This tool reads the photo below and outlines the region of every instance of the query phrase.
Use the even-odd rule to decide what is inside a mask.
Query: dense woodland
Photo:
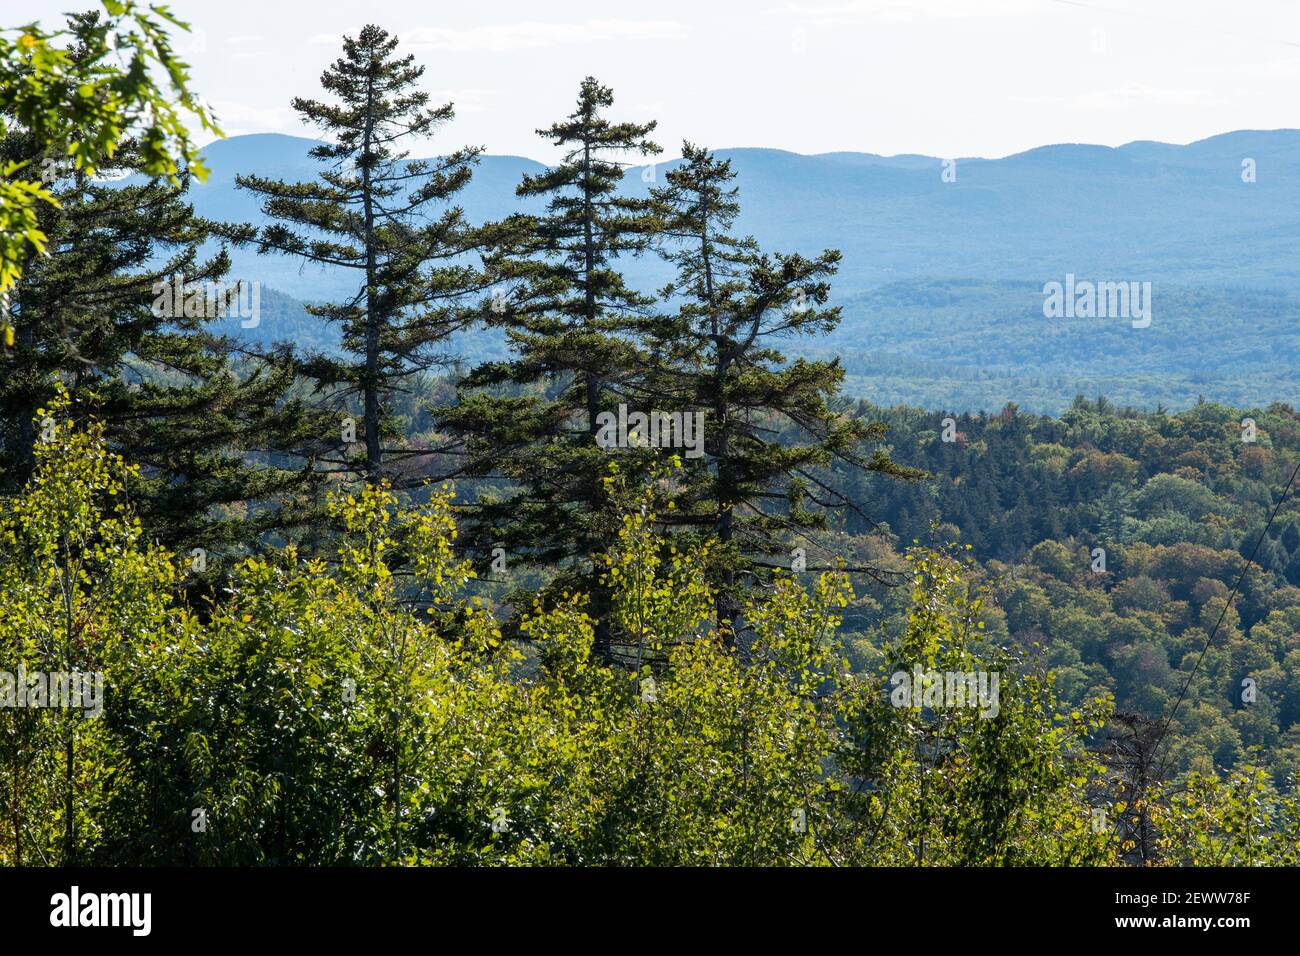
[[[1191,670],[1196,674],[1170,730],[1169,766],[1187,770],[1262,763],[1283,788],[1296,776],[1300,754],[1300,660],[1296,640],[1300,595],[1300,507],[1289,497],[1263,532],[1300,455],[1300,417],[1290,406],[1237,410],[1206,402],[1179,413],[1142,413],[1079,397],[1060,419],[1026,415],[1009,406],[995,415],[951,416],[957,431],[951,444],[941,440],[943,414],[860,406],[858,412],[889,423],[891,455],[926,470],[932,479],[918,483],[850,482],[855,497],[872,503],[873,518],[887,526],[895,551],[917,541],[933,546],[959,541],[969,545],[997,598],[986,627],[1053,671],[1063,696],[1076,705],[1103,690],[1113,694],[1119,711],[1157,718],[1169,714]],[[902,610],[889,595],[865,599],[862,625],[848,618],[869,657],[872,629]],[[1242,681],[1251,677],[1261,690],[1257,701],[1244,704]],[[1105,549],[1105,571],[1093,570],[1095,548]],[[1243,441],[1243,419],[1255,422],[1254,441]],[[855,538],[866,554],[878,555],[870,539]],[[1202,663],[1195,661],[1226,611]]]
[[[3,98],[5,163],[49,169],[49,202],[34,208],[44,249],[11,278],[0,384],[0,671],[103,673],[102,713],[6,704],[0,716],[0,861],[11,864],[1296,865],[1300,854],[1300,506],[1284,496],[1300,456],[1300,417],[1289,405],[1141,412],[1079,397],[1056,419],[1017,410],[976,416],[870,404],[845,392],[845,367],[825,350],[843,319],[832,293],[841,254],[788,255],[733,232],[744,191],[728,163],[691,143],[644,198],[619,191],[626,166],[659,153],[654,122],[622,120],[611,89],[584,79],[571,113],[538,131],[564,158],[517,187],[542,210],[473,226],[455,203],[481,152],[471,146],[411,161],[411,143],[452,133],[455,110],[421,93],[423,68],[382,28],[366,26],[294,108],[322,132],[317,180],[285,183],[251,168],[238,183],[262,202],[266,224],[205,222],[185,200],[196,167],[158,170],[155,142],[127,141],[87,168]],[[355,294],[306,306],[317,332],[279,341],[220,334],[222,315],[157,307],[160,283],[231,281],[229,246],[354,274]],[[915,669],[1000,676],[996,714],[936,702],[900,707],[890,676]],[[601,444],[601,420],[620,408],[703,420],[700,455],[677,442]],[[663,290],[631,287],[619,262],[659,255],[675,273]],[[471,362],[454,344],[474,332],[496,335],[502,351]],[[90,15],[78,20],[74,66],[105,27]],[[268,293],[268,316],[294,305]]]

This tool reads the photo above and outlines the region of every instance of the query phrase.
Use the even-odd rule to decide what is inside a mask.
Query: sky
[[[442,153],[466,144],[551,162],[555,151],[534,132],[570,113],[581,78],[591,74],[615,91],[614,119],[660,121],[654,137],[668,158],[679,155],[682,139],[712,148],[763,146],[808,153],[836,151],[998,157],[1049,143],[1078,142],[1114,145],[1146,139],[1182,144],[1234,129],[1300,128],[1300,3],[1295,0],[1046,0],[696,0],[692,3],[430,0],[172,0],[171,9],[194,29],[176,43],[191,66],[195,90],[213,107],[227,135],[261,132],[319,135],[300,124],[289,104],[294,95],[319,97],[319,74],[341,51],[340,37],[373,22],[395,34],[425,68],[423,87],[440,102],[454,101],[458,115],[428,151]],[[49,27],[61,21],[60,11],[94,5],[85,0],[5,0],[5,23],[36,19]]]

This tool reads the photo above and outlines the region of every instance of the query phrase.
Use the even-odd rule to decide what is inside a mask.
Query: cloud
[[[578,23],[548,23],[529,21],[503,25],[478,27],[462,30],[433,27],[420,27],[396,32],[403,46],[411,49],[456,52],[509,52],[567,45],[578,45],[623,40],[661,40],[679,38],[688,32],[687,27],[677,21],[659,20],[593,19]],[[339,37],[334,35],[319,35],[312,38],[312,43],[339,44]]]
[[[1120,110],[1138,106],[1160,105],[1197,107],[1223,104],[1228,101],[1223,97],[1203,90],[1189,89],[1159,88],[1135,82],[1130,82],[1121,87],[1077,93],[1073,95],[1026,94],[1009,97],[1011,102],[1033,105],[1053,105],[1095,110]]]
[[[216,100],[211,103],[212,109],[222,130],[229,136],[266,132],[289,132],[300,133],[300,124],[297,114],[289,107],[258,107],[227,100]]]
[[[457,115],[485,112],[493,105],[489,101],[498,94],[498,90],[469,88],[455,89],[434,90],[429,92],[431,105],[439,106],[447,102],[453,102]]]
[[[1275,78],[1289,78],[1300,76],[1300,58],[1273,59],[1262,63],[1244,64],[1242,68],[1243,72],[1251,75]]]
[[[1073,98],[1074,105],[1086,109],[1115,110],[1141,105],[1201,106],[1224,104],[1226,100],[1222,97],[1203,90],[1189,89],[1159,88],[1133,81],[1122,86],[1079,94]]]
[[[907,0],[850,0],[842,3],[814,4],[790,3],[784,12],[810,23],[825,26],[851,24],[868,20],[891,22],[912,22],[922,20],[939,20],[1015,16],[1031,13],[1042,8],[1034,0]]]

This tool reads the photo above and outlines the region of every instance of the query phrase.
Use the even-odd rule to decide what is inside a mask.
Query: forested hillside
[[[1300,771],[1300,506],[1289,498],[1263,535],[1266,523],[1300,456],[1300,416],[1290,405],[1241,410],[1206,402],[1177,413],[1144,414],[1080,396],[1059,419],[1029,415],[1009,406],[996,415],[953,416],[953,441],[944,442],[944,414],[861,405],[857,413],[889,423],[891,455],[934,476],[918,483],[849,480],[857,500],[871,503],[870,517],[887,528],[897,550],[917,541],[933,546],[959,541],[969,545],[997,599],[986,628],[1055,673],[1064,699],[1077,704],[1102,691],[1113,693],[1118,710],[1157,720],[1170,714],[1191,674],[1196,673],[1170,730],[1178,740],[1169,762],[1183,770],[1263,762],[1282,787]],[[896,597],[878,589],[847,619],[861,660],[871,659],[874,630],[901,612]],[[1212,646],[1197,660],[1225,609]],[[866,531],[863,519],[850,520],[847,531]],[[1105,550],[1104,569],[1095,568],[1097,548]],[[1249,442],[1243,420],[1256,426]],[[1241,579],[1230,610],[1226,601]],[[1249,679],[1258,696],[1243,692]]]
[[[793,342],[791,351],[814,358],[837,358],[845,371],[844,393],[884,406],[896,404],[970,412],[997,410],[1012,402],[1027,411],[1056,415],[1066,410],[1076,394],[1104,395],[1116,404],[1154,411],[1157,407],[1186,408],[1205,398],[1245,407],[1281,402],[1300,405],[1300,388],[1294,370],[1300,359],[1299,296],[1271,288],[1161,286],[1151,327],[1133,330],[1127,322],[1104,318],[1052,321],[1043,317],[1042,283],[936,279],[893,282],[867,293],[839,299],[843,322],[829,337]],[[273,308],[255,329],[242,329],[234,318],[216,328],[233,337],[266,346],[282,341],[333,350],[338,344],[295,300],[269,287],[264,293]],[[505,338],[488,330],[469,329],[455,340],[456,353],[470,364],[507,355]]]
[[[1300,301],[1294,293],[1246,285],[1155,285],[1151,325],[1142,329],[1115,318],[1046,319],[1043,314],[1043,282],[931,280],[892,283],[844,302],[845,321],[828,347],[812,342],[809,354],[837,354],[846,369],[845,392],[880,405],[902,404],[969,412],[996,411],[1011,402],[1028,411],[1057,415],[1065,412],[1076,394],[1103,395],[1118,405],[1154,411],[1159,407],[1185,409],[1205,397],[1239,407],[1265,406],[1275,402],[1300,405],[1300,388],[1294,371],[1300,361],[1300,331],[1293,317],[1300,313]]]
[[[62,397],[51,406],[34,483],[0,515],[0,580],[7,596],[0,641],[35,664],[49,656],[101,673],[93,719],[28,708],[7,729],[1,850],[7,863],[191,864],[1100,865],[1122,863],[1295,865],[1300,839],[1300,799],[1239,758],[1241,746],[1265,750],[1294,706],[1296,590],[1255,585],[1256,620],[1249,639],[1233,625],[1223,662],[1257,676],[1264,691],[1249,715],[1213,693],[1193,700],[1175,741],[1174,760],[1194,768],[1177,791],[1136,789],[1124,745],[1153,739],[1151,728],[1089,691],[1107,685],[1138,706],[1167,706],[1165,650],[1154,635],[1163,615],[1146,607],[1167,581],[1186,620],[1209,614],[1234,553],[1127,550],[1130,571],[1109,590],[1083,582],[1068,545],[1037,544],[1024,565],[976,567],[950,549],[873,553],[881,572],[899,571],[890,598],[857,600],[844,572],[781,576],[742,605],[743,640],[716,616],[708,545],[668,551],[653,529],[670,500],[610,479],[621,528],[597,563],[610,587],[612,624],[638,651],[633,669],[594,655],[596,624],[582,595],[517,608],[509,639],[497,611],[465,592],[476,572],[457,556],[453,492],[444,487],[413,508],[379,487],[331,495],[329,513],[341,529],[335,561],[310,560],[292,548],[239,562],[220,601],[200,609],[182,597],[194,564],[145,540],[122,492],[132,470],[104,448],[101,427],[73,428]],[[1001,677],[975,706],[899,706],[884,678],[906,667]],[[1175,647],[1200,635],[1182,619],[1168,624]],[[387,553],[407,552],[410,574],[394,578]]]

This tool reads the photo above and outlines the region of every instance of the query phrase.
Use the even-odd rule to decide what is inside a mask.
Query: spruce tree
[[[11,494],[31,476],[33,443],[41,439],[36,413],[53,398],[59,380],[69,389],[75,415],[103,420],[110,446],[141,471],[126,486],[149,537],[186,552],[202,549],[201,571],[210,553],[244,551],[270,530],[282,531],[299,521],[297,504],[311,498],[313,479],[304,460],[287,452],[304,445],[314,430],[306,411],[292,399],[294,368],[282,353],[258,354],[225,334],[237,324],[210,307],[206,292],[226,280],[230,260],[222,251],[207,257],[201,251],[213,232],[185,200],[190,177],[183,169],[176,182],[142,175],[143,154],[132,141],[96,163],[104,179],[92,179],[43,147],[17,127],[0,142],[0,162],[29,162],[40,168],[58,205],[38,209],[40,227],[47,237],[46,255],[32,259],[9,296],[17,334],[0,359],[0,490]],[[178,281],[192,292],[173,308],[158,309],[161,290],[173,291]],[[185,314],[184,301],[201,305]]]
[[[694,466],[679,499],[682,508],[673,521],[719,538],[719,617],[735,622],[739,574],[749,581],[779,567],[813,571],[827,566],[828,552],[814,534],[829,527],[835,511],[861,511],[830,474],[836,464],[913,479],[921,473],[897,465],[880,448],[869,454],[865,447],[883,439],[886,426],[853,416],[839,394],[844,372],[838,361],[789,360],[777,346],[785,340],[829,334],[840,322],[840,307],[826,305],[841,253],[828,249],[815,258],[762,252],[752,237],[737,238],[731,231],[741,208],[729,160],[719,160],[707,150],[685,142],[682,162],[665,173],[666,184],[651,191],[666,220],[663,255],[676,266],[676,277],[661,293],[677,310],[658,319],[646,339],[646,352],[656,360],[642,399],[652,407],[705,413],[705,457]]]
[[[562,580],[590,592],[599,622],[597,644],[609,644],[602,592],[589,561],[610,540],[604,514],[610,451],[597,445],[598,415],[633,397],[646,360],[635,344],[653,305],[654,299],[626,285],[617,259],[645,251],[661,228],[653,202],[619,192],[629,157],[649,156],[661,151],[649,138],[657,123],[616,122],[604,114],[613,104],[613,92],[590,76],[581,82],[575,111],[538,134],[565,151],[558,165],[523,179],[516,194],[546,200],[545,212],[535,216],[518,215],[498,225],[491,271],[497,285],[488,321],[505,332],[512,353],[507,360],[481,365],[463,379],[457,404],[443,412],[441,423],[464,440],[465,461],[457,473],[485,481],[465,523],[466,539],[482,553],[498,545],[532,562],[565,567]]]
[[[479,311],[466,297],[487,285],[485,276],[472,260],[482,235],[468,224],[460,208],[446,204],[469,182],[481,149],[468,147],[430,161],[410,160],[405,145],[432,135],[455,117],[452,103],[430,109],[428,94],[416,88],[425,70],[410,56],[397,56],[398,38],[368,24],[356,38],[344,37],[343,55],[321,75],[321,85],[334,103],[298,97],[291,104],[306,122],[320,128],[328,140],[310,151],[324,166],[316,182],[290,183],[250,174],[237,177],[237,185],[261,197],[271,226],[228,226],[224,234],[263,253],[286,254],[329,268],[349,270],[357,276],[356,293],[341,302],[309,304],[310,313],[342,326],[342,355],[314,354],[301,368],[317,385],[319,403],[344,417],[360,403],[362,423],[355,435],[365,454],[350,456],[341,434],[326,469],[362,475],[370,483],[418,484],[423,463],[414,460],[433,452],[403,446],[400,426],[390,407],[395,394],[412,389],[422,374],[448,365],[447,339],[475,319]]]

